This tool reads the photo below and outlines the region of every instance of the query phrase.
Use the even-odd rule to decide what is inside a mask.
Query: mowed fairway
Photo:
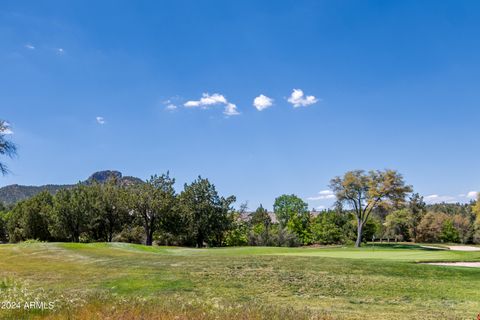
[[[414,246],[380,246],[360,248],[264,248],[260,247],[197,249],[165,247],[150,247],[118,243],[106,244],[33,243],[0,246],[0,301],[21,301],[22,308],[14,310],[0,310],[0,319],[233,319],[475,319],[480,310],[480,268],[446,267],[417,264],[422,261],[480,261],[480,252],[468,252],[429,250]],[[33,301],[55,301],[55,310],[24,310],[23,303]]]

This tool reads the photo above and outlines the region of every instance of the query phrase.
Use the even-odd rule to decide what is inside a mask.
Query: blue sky
[[[6,161],[13,173],[0,179],[0,186],[16,183],[22,184],[69,183],[84,179],[96,170],[113,169],[142,178],[169,170],[177,180],[178,189],[200,174],[212,180],[223,195],[236,194],[239,203],[247,200],[253,210],[260,202],[270,209],[276,196],[285,193],[294,193],[306,200],[312,208],[328,206],[333,202],[326,189],[331,178],[353,169],[396,169],[429,201],[467,201],[480,186],[479,147],[480,94],[479,85],[480,63],[480,2],[469,1],[120,1],[1,1],[0,8],[0,116],[11,124],[11,139],[18,144],[19,157]]]

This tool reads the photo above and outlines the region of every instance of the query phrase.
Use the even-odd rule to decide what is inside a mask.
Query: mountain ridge
[[[33,185],[24,185],[14,184],[5,186],[0,188],[0,203],[11,205],[23,200],[30,198],[43,191],[48,191],[49,193],[54,194],[63,189],[72,188],[78,184],[49,184],[37,186]],[[109,180],[107,179],[114,178],[118,179],[122,185],[129,185],[144,182],[140,179],[132,176],[123,176],[120,171],[112,170],[104,170],[95,172],[89,176],[86,180],[78,182],[81,184],[104,183]]]

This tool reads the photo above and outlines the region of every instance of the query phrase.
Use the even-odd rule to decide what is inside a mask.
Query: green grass
[[[37,318],[60,319],[138,319],[209,319],[213,318],[272,319],[474,319],[480,311],[480,268],[446,267],[418,264],[424,261],[480,261],[480,252],[465,252],[424,249],[418,246],[399,244],[369,246],[358,249],[349,247],[297,248],[248,247],[203,249],[156,247],[116,243],[77,244],[69,243],[30,243],[13,245],[0,245],[0,302],[7,300],[55,300],[55,311],[23,310],[0,310],[0,318],[21,319]]]

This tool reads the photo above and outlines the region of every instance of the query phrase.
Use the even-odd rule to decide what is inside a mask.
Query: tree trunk
[[[151,232],[147,232],[146,235],[146,243],[144,243],[148,246],[152,246],[153,240],[153,236]]]
[[[203,241],[204,243],[203,237],[202,235],[198,235],[196,240],[197,244],[196,243],[197,248],[202,248],[203,246]]]
[[[358,219],[357,233],[357,237],[355,245],[357,248],[361,246],[362,241],[363,223]]]

